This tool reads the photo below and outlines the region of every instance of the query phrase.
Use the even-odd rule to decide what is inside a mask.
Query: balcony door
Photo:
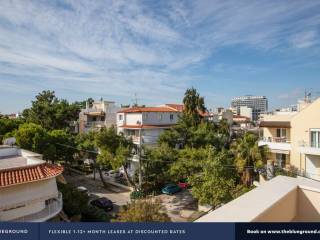
[[[320,129],[311,129],[310,132],[310,139],[311,147],[316,148],[320,148]]]
[[[285,142],[287,138],[287,132],[285,128],[280,128],[276,129],[276,141],[281,142]]]

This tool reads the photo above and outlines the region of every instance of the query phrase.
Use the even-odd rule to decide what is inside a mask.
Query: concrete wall
[[[141,125],[142,123],[142,114],[140,113],[126,113],[125,116],[125,120],[124,124],[129,125],[138,125],[137,121],[138,123],[139,121]]]
[[[305,155],[298,152],[301,141],[307,142],[305,143],[310,144],[310,129],[315,128],[320,128],[320,98],[319,98],[300,112],[293,117],[291,123],[292,128],[291,131],[291,144],[292,148],[291,157],[291,164],[299,168],[301,164],[301,170],[305,170]]]
[[[273,206],[262,213],[253,220],[253,222],[289,222],[293,220],[296,216],[297,212],[297,203],[298,205],[297,199],[298,201],[297,194],[297,190],[295,189],[289,193],[280,200],[273,205]]]
[[[297,215],[295,219],[295,221],[302,222],[320,222],[320,192],[301,188],[299,188],[298,191],[298,203]]]

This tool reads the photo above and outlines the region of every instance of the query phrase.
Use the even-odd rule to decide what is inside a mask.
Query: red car
[[[178,185],[180,188],[185,189],[189,187],[189,184],[186,182],[179,182]]]

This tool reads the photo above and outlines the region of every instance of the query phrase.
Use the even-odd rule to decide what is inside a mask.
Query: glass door
[[[320,129],[311,129],[310,133],[311,139],[311,147],[316,148],[320,148]]]

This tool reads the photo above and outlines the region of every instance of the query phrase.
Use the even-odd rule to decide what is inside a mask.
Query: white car
[[[115,178],[119,178],[123,176],[123,173],[118,170],[111,170],[105,173],[105,174],[110,177]]]

